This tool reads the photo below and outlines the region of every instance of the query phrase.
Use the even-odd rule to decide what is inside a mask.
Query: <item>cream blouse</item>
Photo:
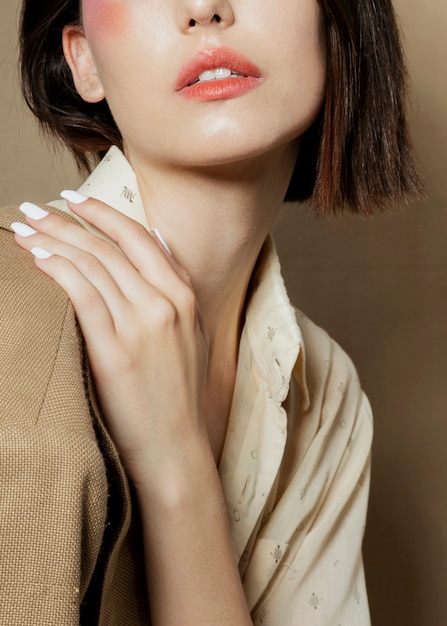
[[[251,281],[245,325],[242,333],[235,389],[228,430],[219,468],[234,548],[254,626],[366,626],[370,623],[361,552],[368,497],[372,420],[369,403],[361,389],[356,371],[348,357],[330,337],[290,304],[281,275],[279,262],[273,243],[269,237],[262,251]],[[104,202],[148,227],[134,172],[121,151],[114,147],[78,191]],[[69,212],[65,202],[57,201],[51,205]]]

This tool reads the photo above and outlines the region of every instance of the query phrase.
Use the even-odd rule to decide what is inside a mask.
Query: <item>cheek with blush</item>
[[[118,36],[124,32],[128,24],[128,10],[122,0],[83,0],[83,22],[86,32],[95,38],[99,36]]]

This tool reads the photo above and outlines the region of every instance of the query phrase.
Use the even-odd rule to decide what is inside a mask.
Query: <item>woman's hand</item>
[[[159,474],[161,467],[169,463],[180,469],[188,442],[200,441],[202,446],[207,437],[202,413],[202,397],[207,368],[207,343],[201,328],[197,303],[187,274],[157,239],[152,237],[144,227],[99,201],[89,199],[79,204],[69,203],[75,213],[107,235],[117,246],[56,215],[22,205],[29,224],[35,232],[27,231],[28,236],[15,235],[20,246],[36,254],[36,264],[65,290],[74,307],[85,339],[96,386],[109,429],[132,479],[137,482]]]
[[[249,626],[251,622],[233,552],[224,499],[202,412],[202,401],[207,371],[207,343],[201,328],[197,303],[188,277],[165,248],[140,225],[96,200],[87,200],[79,204],[69,203],[75,213],[107,235],[117,246],[66,220],[32,205],[21,205],[30,226],[14,223],[17,241],[22,247],[34,253],[38,267],[52,278],[65,290],[73,304],[85,339],[95,381],[109,429],[137,491],[142,519],[151,620],[154,626],[195,625],[199,623],[210,623],[221,626]]]

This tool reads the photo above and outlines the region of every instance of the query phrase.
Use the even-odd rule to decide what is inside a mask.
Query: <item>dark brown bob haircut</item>
[[[391,0],[318,0],[325,17],[327,48],[327,72],[325,101],[319,117],[303,137],[300,151],[285,201],[309,201],[320,214],[333,214],[345,209],[365,215],[423,193],[423,185],[413,159],[406,118],[407,76],[397,23]],[[60,139],[72,152],[80,168],[89,171],[113,144],[122,148],[122,139],[106,101],[93,104],[84,102],[76,92],[70,71],[63,55],[61,32],[65,24],[80,24],[80,0],[23,0],[20,34],[22,88],[26,102],[45,130]]]

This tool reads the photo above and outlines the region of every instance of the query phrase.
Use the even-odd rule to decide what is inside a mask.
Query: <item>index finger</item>
[[[191,282],[187,273],[177,261],[173,255],[171,250],[158,229],[154,228],[147,230],[145,226],[110,206],[96,199],[86,197],[79,193],[66,190],[60,194],[68,203],[74,214],[103,233],[121,249],[123,253],[144,278],[154,284],[158,283],[157,276],[153,270],[166,270],[169,266],[186,285],[191,286]],[[158,248],[163,253],[154,255],[154,251]]]

